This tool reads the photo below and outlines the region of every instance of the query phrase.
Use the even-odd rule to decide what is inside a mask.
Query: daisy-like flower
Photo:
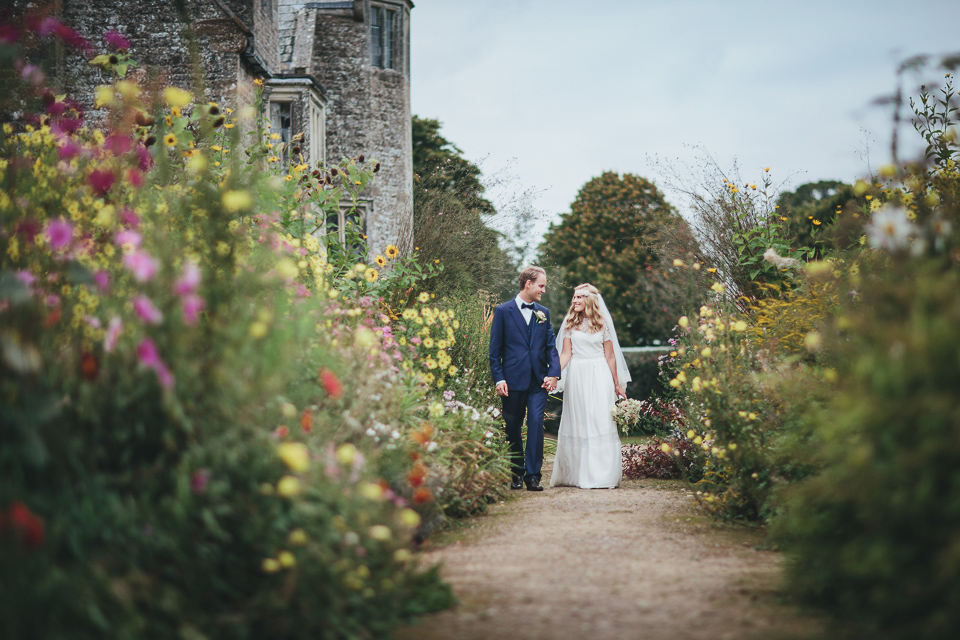
[[[399,250],[397,246],[390,244],[385,249],[385,254],[388,259],[394,259],[399,255]]]
[[[383,256],[378,254],[375,259],[375,261],[382,269],[386,264],[386,260]]]
[[[364,277],[367,281],[371,283],[375,282],[378,278],[379,274],[377,270],[372,268],[368,268],[364,273]]]
[[[164,136],[164,143],[168,146],[174,146],[177,144],[177,140],[176,136],[172,133],[168,133],[168,134]]]
[[[427,292],[423,292],[419,294],[418,298],[419,302],[424,303],[428,302],[430,298],[428,293]]]
[[[909,239],[914,233],[914,228],[907,216],[906,211],[903,207],[891,206],[887,205],[881,208],[874,214],[867,228],[867,238],[871,247],[890,250],[896,250],[907,246]]]

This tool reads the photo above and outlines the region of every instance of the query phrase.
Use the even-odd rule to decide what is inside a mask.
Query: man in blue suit
[[[519,279],[520,291],[516,297],[498,306],[494,311],[489,352],[492,376],[496,384],[496,393],[501,396],[507,437],[510,448],[513,475],[511,489],[522,489],[524,482],[528,491],[543,491],[540,483],[543,458],[543,421],[548,392],[555,390],[560,373],[559,357],[548,309],[539,303],[546,289],[547,278],[544,269],[531,265],[522,271]],[[521,431],[525,416],[527,421],[527,439],[525,448]]]

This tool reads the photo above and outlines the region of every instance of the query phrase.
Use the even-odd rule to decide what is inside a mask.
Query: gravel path
[[[397,633],[397,640],[562,639],[671,639],[770,638],[795,639],[824,637],[824,622],[783,602],[779,590],[782,557],[774,552],[757,549],[763,534],[743,527],[715,524],[698,512],[679,481],[627,481],[617,490],[549,489],[546,475],[543,493],[514,492],[514,498],[491,508],[488,514],[470,520],[462,530],[441,536],[427,547],[423,560],[428,563],[443,562],[442,574],[461,601],[458,607],[425,618]]]

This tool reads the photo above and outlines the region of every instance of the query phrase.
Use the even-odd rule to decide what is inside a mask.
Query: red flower
[[[304,409],[300,417],[300,424],[301,428],[304,432],[308,434],[312,431],[313,425],[313,418],[312,414],[309,409]]]
[[[97,376],[99,368],[99,364],[95,355],[90,352],[84,352],[81,357],[80,366],[82,376],[88,380],[94,380]]]
[[[411,469],[407,475],[407,479],[411,486],[418,487],[423,484],[426,474],[426,468],[421,463],[417,462]]]
[[[343,388],[342,384],[334,373],[325,368],[321,370],[320,375],[321,383],[328,395],[336,400],[341,397],[343,393]]]
[[[429,488],[425,487],[421,487],[416,490],[414,494],[413,499],[414,504],[422,504],[433,500],[433,495]]]
[[[276,428],[275,432],[274,432],[276,436],[280,438],[284,438],[289,434],[289,429],[285,425],[281,425]]]
[[[29,552],[38,549],[44,544],[45,538],[44,521],[34,514],[20,501],[14,501],[10,507],[7,521],[22,547]]]

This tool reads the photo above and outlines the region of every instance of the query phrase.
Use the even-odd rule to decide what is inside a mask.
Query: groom
[[[560,371],[559,357],[555,343],[555,338],[547,308],[538,304],[545,292],[547,280],[546,272],[538,266],[529,266],[521,272],[519,279],[520,291],[516,297],[498,306],[494,311],[489,352],[492,376],[496,384],[496,392],[502,398],[503,412],[512,463],[512,489],[522,489],[524,482],[528,491],[543,491],[540,483],[543,458],[543,420],[548,392],[556,389]],[[525,416],[527,421],[527,440],[525,449],[521,430]]]

